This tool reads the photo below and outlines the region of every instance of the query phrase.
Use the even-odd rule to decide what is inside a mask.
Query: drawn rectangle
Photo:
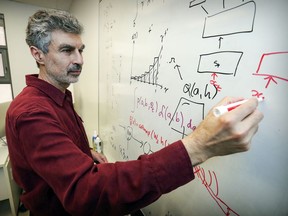
[[[228,75],[236,75],[237,69],[241,58],[243,54],[243,52],[237,51],[223,51],[221,52],[217,52],[205,54],[200,55],[200,57],[197,71],[200,73],[212,73]]]
[[[190,129],[199,124],[204,118],[204,103],[195,102],[182,97],[181,97],[174,113],[169,124],[174,130],[179,131]]]
[[[203,33],[202,37],[204,38],[215,37],[234,34],[252,32],[253,30],[255,15],[256,10],[256,6],[254,0],[249,2],[245,3],[236,7],[229,9],[205,18]]]

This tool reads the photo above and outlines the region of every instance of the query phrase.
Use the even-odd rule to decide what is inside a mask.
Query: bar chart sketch
[[[130,79],[136,81],[141,82],[159,87],[160,87],[160,89],[164,88],[166,92],[169,89],[167,88],[166,88],[162,85],[158,83],[158,79],[160,64],[161,55],[163,50],[163,46],[161,46],[158,56],[154,57],[153,63],[150,65],[148,71],[145,72],[140,75],[132,76],[131,75]]]

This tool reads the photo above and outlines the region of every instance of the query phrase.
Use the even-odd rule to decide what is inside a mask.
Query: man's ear
[[[43,65],[44,63],[44,58],[45,58],[44,54],[41,50],[34,46],[30,46],[30,51],[32,55],[38,64]]]

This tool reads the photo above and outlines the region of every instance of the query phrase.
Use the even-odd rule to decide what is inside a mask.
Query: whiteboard
[[[194,131],[213,105],[226,96],[235,96],[264,98],[264,102],[259,105],[259,109],[265,114],[257,134],[253,139],[252,147],[249,152],[222,157],[215,157],[194,168],[196,175],[192,182],[168,194],[162,196],[159,200],[143,209],[144,213],[149,216],[210,215],[288,215],[288,168],[288,129],[287,125],[288,87],[288,12],[288,0],[256,0],[252,1],[238,0],[181,0],[140,0],[136,1],[122,0],[104,0],[100,3],[99,68],[99,132],[104,144],[104,152],[111,161],[137,159],[139,155],[153,153]]]

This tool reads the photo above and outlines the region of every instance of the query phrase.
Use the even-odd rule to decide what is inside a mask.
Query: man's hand
[[[263,119],[263,114],[256,109],[258,105],[258,101],[252,98],[235,109],[219,117],[215,117],[211,109],[205,118],[200,124],[195,131],[183,139],[182,141],[190,157],[193,166],[201,163],[212,157],[226,155],[249,150],[252,138],[257,131],[259,122]],[[219,103],[216,106],[232,103],[240,100],[240,98],[236,98],[226,97]]]
[[[91,149],[91,153],[94,161],[98,161],[100,163],[108,163],[108,161],[106,157],[106,156]]]

